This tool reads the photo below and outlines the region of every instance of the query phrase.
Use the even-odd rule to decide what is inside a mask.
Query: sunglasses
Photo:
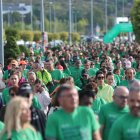
[[[103,75],[102,77],[97,77],[98,80],[103,80],[104,79]]]
[[[128,96],[124,96],[120,95],[121,96],[117,95],[115,96],[122,100],[127,99],[128,99]]]

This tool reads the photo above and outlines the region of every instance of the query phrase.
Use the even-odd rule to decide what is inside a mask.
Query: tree
[[[15,40],[18,40],[20,37],[19,31],[15,29],[11,28],[9,28],[5,30],[6,38],[7,39],[12,36],[12,38],[13,36]]]
[[[13,36],[9,36],[7,39],[7,42],[5,46],[4,47],[5,52],[4,50],[5,63],[7,63],[8,58],[12,58],[17,59],[18,55],[19,57],[20,51],[19,46],[17,46],[16,41],[16,40]]]
[[[136,37],[136,41],[140,43],[140,21],[139,23],[140,19],[140,1],[139,0],[135,0],[134,3],[134,4],[133,8],[131,12],[131,17],[133,18],[131,18],[134,30],[135,35]]]

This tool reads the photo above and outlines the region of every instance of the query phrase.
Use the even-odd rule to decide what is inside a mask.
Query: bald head
[[[126,87],[122,86],[118,86],[114,91],[114,95],[123,95],[121,94],[125,95],[123,94],[129,94],[129,91]]]
[[[129,93],[129,91],[126,87],[122,86],[118,86],[114,91],[114,93],[113,98],[114,102],[118,107],[123,108],[127,105],[127,100]]]

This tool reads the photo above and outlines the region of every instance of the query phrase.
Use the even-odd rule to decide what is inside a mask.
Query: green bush
[[[11,36],[15,38],[15,40],[19,40],[20,38],[20,34],[18,30],[9,28],[5,30],[6,39],[7,41],[8,37],[12,37]]]
[[[21,40],[22,38],[25,42],[28,41],[33,41],[33,32],[31,31],[22,31],[21,34]]]
[[[53,40],[59,40],[60,38],[60,34],[58,33],[53,33]]]
[[[52,41],[53,39],[53,33],[48,33],[48,41]]]
[[[68,40],[68,36],[69,36],[68,32],[61,32],[60,35],[60,39],[63,41],[67,41]]]
[[[72,41],[75,42],[81,41],[80,40],[80,34],[79,34],[75,32],[73,32],[72,35]]]
[[[19,46],[17,46],[16,41],[16,40],[13,36],[9,36],[7,39],[7,42],[5,46],[4,47],[4,55],[6,65],[7,63],[8,58],[12,58],[17,59],[18,55],[19,57],[20,51]]]
[[[40,31],[36,31],[35,30],[34,35],[33,41],[37,42],[41,40],[42,36],[41,32]]]

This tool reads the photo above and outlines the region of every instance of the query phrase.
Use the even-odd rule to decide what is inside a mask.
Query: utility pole
[[[55,0],[54,1],[53,7],[54,11],[54,33],[56,33],[56,13],[55,4]]]
[[[118,13],[118,0],[115,0],[115,16],[117,19]]]
[[[91,0],[91,35],[93,38],[93,0]]]
[[[44,32],[45,31],[44,24],[44,0],[41,0],[41,31]]]
[[[50,24],[50,32],[52,32],[52,6],[53,2],[49,2],[49,12]]]
[[[3,9],[2,0],[0,0],[0,62],[4,67],[4,50],[3,37]]]
[[[33,7],[32,0],[30,1],[31,3],[30,2],[31,8],[31,16],[30,14],[31,18],[31,30],[33,30]]]
[[[109,1],[105,0],[105,30],[107,33],[108,29],[108,2]]]
[[[71,24],[72,18],[72,2],[73,1],[69,0],[69,44],[71,44],[72,40],[71,36],[72,34],[72,22]]]

